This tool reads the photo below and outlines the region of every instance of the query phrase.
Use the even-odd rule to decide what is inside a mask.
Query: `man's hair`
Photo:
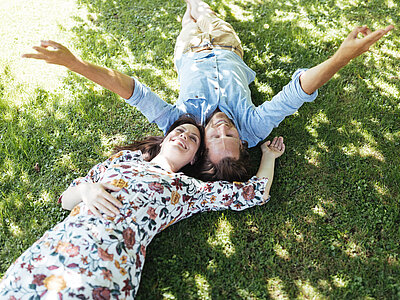
[[[247,143],[243,141],[240,151],[240,155],[239,159],[234,159],[230,157],[226,157],[222,159],[217,163],[213,163],[208,157],[208,150],[206,150],[201,159],[196,165],[197,173],[198,171],[197,177],[205,181],[212,181],[223,180],[232,182],[235,181],[246,181],[250,178],[249,171],[250,162],[248,148]]]
[[[115,146],[113,150],[113,154],[123,150],[129,150],[133,151],[140,150],[142,154],[145,161],[150,161],[159,154],[161,148],[161,144],[169,133],[179,126],[185,124],[190,124],[196,126],[200,132],[200,144],[195,156],[196,163],[203,154],[205,146],[204,145],[204,127],[196,122],[192,115],[188,114],[184,114],[177,120],[172,124],[164,136],[148,136],[141,140],[135,141],[131,144],[120,146]],[[180,170],[186,174],[190,171],[184,171],[187,169],[191,169],[190,164],[188,164]]]

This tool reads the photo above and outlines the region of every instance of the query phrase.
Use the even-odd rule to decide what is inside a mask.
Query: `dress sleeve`
[[[231,183],[226,181],[204,182],[199,181],[200,185],[197,192],[197,195],[192,206],[192,213],[204,211],[214,211],[228,209],[239,211],[258,205],[262,205],[269,201],[269,197],[266,201],[263,198],[264,191],[268,180],[267,178],[259,178],[254,176],[248,182],[237,182]]]
[[[85,177],[80,177],[73,180],[69,187],[73,187],[78,185],[82,183],[94,183],[99,182],[102,178],[105,172],[109,167],[113,163],[122,162],[130,160],[137,157],[140,157],[141,155],[140,151],[135,152],[127,151],[120,151],[107,159],[107,160],[92,167],[88,173]],[[64,193],[58,198],[58,203],[61,203],[62,198]]]

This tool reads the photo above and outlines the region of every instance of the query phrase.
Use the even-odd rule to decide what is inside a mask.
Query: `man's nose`
[[[221,136],[222,135],[226,135],[229,129],[229,126],[226,124],[221,124],[218,128],[218,130]]]

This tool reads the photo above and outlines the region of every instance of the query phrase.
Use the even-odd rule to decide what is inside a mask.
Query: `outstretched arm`
[[[366,26],[356,27],[343,42],[335,54],[324,62],[308,70],[301,75],[300,80],[301,87],[306,93],[310,95],[334,76],[341,68],[345,66],[353,59],[368,51],[370,47],[395,27],[392,24],[383,29],[377,30],[373,32]],[[360,33],[365,36],[359,39],[358,36]]]
[[[33,49],[37,51],[37,53],[25,54],[21,57],[27,58],[31,58],[43,60],[49,63],[64,66],[70,70],[79,74],[115,93],[125,99],[129,99],[133,93],[134,89],[134,80],[130,77],[118,71],[98,66],[82,60],[74,55],[64,46],[54,41],[49,40],[47,41],[41,41],[41,46],[34,46]]]
[[[262,155],[259,169],[256,175],[258,177],[264,177],[268,178],[268,182],[265,188],[263,199],[267,200],[269,196],[269,192],[271,187],[274,175],[275,159],[279,157],[284,153],[285,149],[285,145],[283,141],[283,137],[275,137],[272,142],[268,141],[261,145]]]

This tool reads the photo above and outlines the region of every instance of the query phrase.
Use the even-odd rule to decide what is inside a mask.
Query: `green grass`
[[[400,297],[399,195],[400,173],[400,38],[398,30],[391,33],[369,52],[352,62],[319,91],[319,96],[314,103],[305,105],[293,116],[286,118],[271,136],[284,135],[287,147],[286,154],[278,160],[271,203],[241,213],[225,212],[198,215],[165,230],[150,245],[137,299],[282,299],[305,298],[358,299],[362,298],[393,299]],[[0,64],[0,275],[26,249],[47,230],[67,216],[57,203],[57,198],[73,179],[86,173],[91,166],[106,158],[114,144],[127,142],[150,134],[161,134],[154,125],[149,126],[144,117],[116,96],[84,79],[57,67],[19,57],[42,39],[50,38],[61,42],[86,59],[137,77],[168,101],[173,102],[179,93],[172,60],[174,42],[180,30],[180,18],[184,12],[183,1],[137,1],[117,0],[20,1],[6,0],[0,6],[6,13],[0,29],[3,47]],[[244,45],[246,63],[257,72],[257,79],[251,86],[254,104],[266,102],[284,86],[297,68],[314,66],[331,56],[353,26],[366,24],[375,29],[391,23],[399,26],[399,4],[394,0],[344,1],[277,0],[263,1],[209,1],[214,9],[235,27]]]

